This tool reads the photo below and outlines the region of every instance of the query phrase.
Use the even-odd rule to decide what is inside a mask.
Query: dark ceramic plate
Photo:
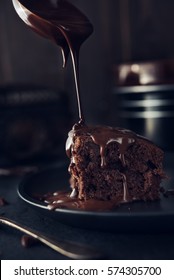
[[[33,194],[42,194],[63,189],[71,190],[68,186],[68,177],[67,166],[64,165],[42,171],[31,176],[26,177],[20,185],[18,189],[18,193],[21,199],[37,210],[39,210],[45,215],[49,216],[55,220],[56,219],[61,222],[74,226],[82,228],[122,232],[157,232],[174,231],[174,196],[167,197],[161,196],[161,201],[153,202],[137,202],[130,204],[121,205],[117,210],[110,212],[102,212],[86,211],[66,209],[57,209],[53,211],[49,210],[44,203],[35,198]]]

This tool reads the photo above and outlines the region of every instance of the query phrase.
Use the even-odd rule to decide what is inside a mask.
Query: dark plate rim
[[[64,209],[58,208],[52,211],[53,210],[48,209],[46,203],[40,201],[33,197],[32,197],[25,191],[26,185],[29,181],[31,178],[32,180],[34,176],[37,176],[46,170],[42,170],[42,171],[33,174],[27,175],[25,176],[18,186],[17,191],[18,196],[27,204],[43,210],[53,212],[59,214],[68,214],[89,216],[90,215],[98,217],[122,217],[129,218],[127,217],[136,218],[145,217],[149,218],[160,217],[174,217],[174,208],[172,212],[172,210],[168,210],[164,212],[155,210],[153,211],[148,212],[140,210],[140,212],[136,212],[132,211],[128,212],[106,211],[99,211],[101,212],[93,211],[78,210],[68,209]],[[160,201],[156,201],[154,202],[134,202],[137,203],[142,204],[146,203],[146,205],[149,203],[160,203]],[[170,199],[170,198],[166,198],[161,195],[161,199]],[[53,169],[49,167],[46,171],[50,171]],[[127,205],[127,206],[132,205],[132,203],[128,204]],[[174,198],[174,197],[172,197],[173,200]],[[62,167],[62,165],[59,166]],[[121,206],[120,205],[119,210]]]

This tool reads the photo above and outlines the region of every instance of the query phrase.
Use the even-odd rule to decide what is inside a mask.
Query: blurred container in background
[[[112,123],[115,122],[115,125],[124,127],[132,130],[150,139],[167,151],[171,151],[174,150],[174,61],[163,61],[127,64],[114,66],[114,71],[115,85],[112,93],[111,102],[111,115]]]
[[[69,106],[69,101],[66,93],[56,90],[48,88],[36,86],[5,86],[0,88],[0,162],[1,166],[12,164],[20,163],[28,164],[47,161],[50,160],[59,160],[65,157],[65,148],[64,148],[67,135],[72,123],[72,118]]]

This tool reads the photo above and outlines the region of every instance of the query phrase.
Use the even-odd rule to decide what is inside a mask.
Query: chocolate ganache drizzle
[[[61,48],[63,57],[63,66],[65,66],[70,53],[71,57],[73,66],[75,83],[77,98],[79,113],[80,124],[84,122],[84,116],[82,110],[81,100],[80,96],[79,75],[79,54],[80,48],[84,41],[90,36],[93,31],[93,26],[85,15],[77,8],[67,1],[63,0],[12,0],[14,7],[21,18],[27,25],[40,35],[44,37],[49,39],[57,44]]]
[[[115,128],[107,126],[87,127],[89,126],[78,126],[78,128],[76,128],[69,132],[69,136],[66,143],[66,152],[68,156],[71,160],[70,164],[74,162],[73,155],[74,138],[79,132],[83,134],[85,134],[91,137],[95,144],[99,145],[100,149],[101,164],[101,168],[107,168],[107,166],[105,158],[105,152],[108,144],[112,142],[116,142],[119,146],[119,157],[123,167],[126,168],[125,153],[126,151],[129,146],[135,142],[137,137],[141,137],[132,132],[132,131],[120,128]],[[123,184],[123,201],[121,202],[127,202],[130,200],[129,195],[126,176],[123,172],[122,174]]]

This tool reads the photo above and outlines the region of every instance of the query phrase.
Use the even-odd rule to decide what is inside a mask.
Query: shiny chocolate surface
[[[85,15],[77,8],[73,5],[67,1],[61,0],[53,0],[55,1],[47,0],[13,0],[14,6],[18,14],[25,23],[36,32],[40,35],[52,41],[57,44],[61,48],[63,57],[63,66],[65,66],[70,53],[72,61],[74,73],[74,77],[76,90],[80,121],[84,123],[84,117],[82,109],[80,94],[79,71],[79,54],[80,48],[84,41],[90,36],[93,31],[93,26]]]

